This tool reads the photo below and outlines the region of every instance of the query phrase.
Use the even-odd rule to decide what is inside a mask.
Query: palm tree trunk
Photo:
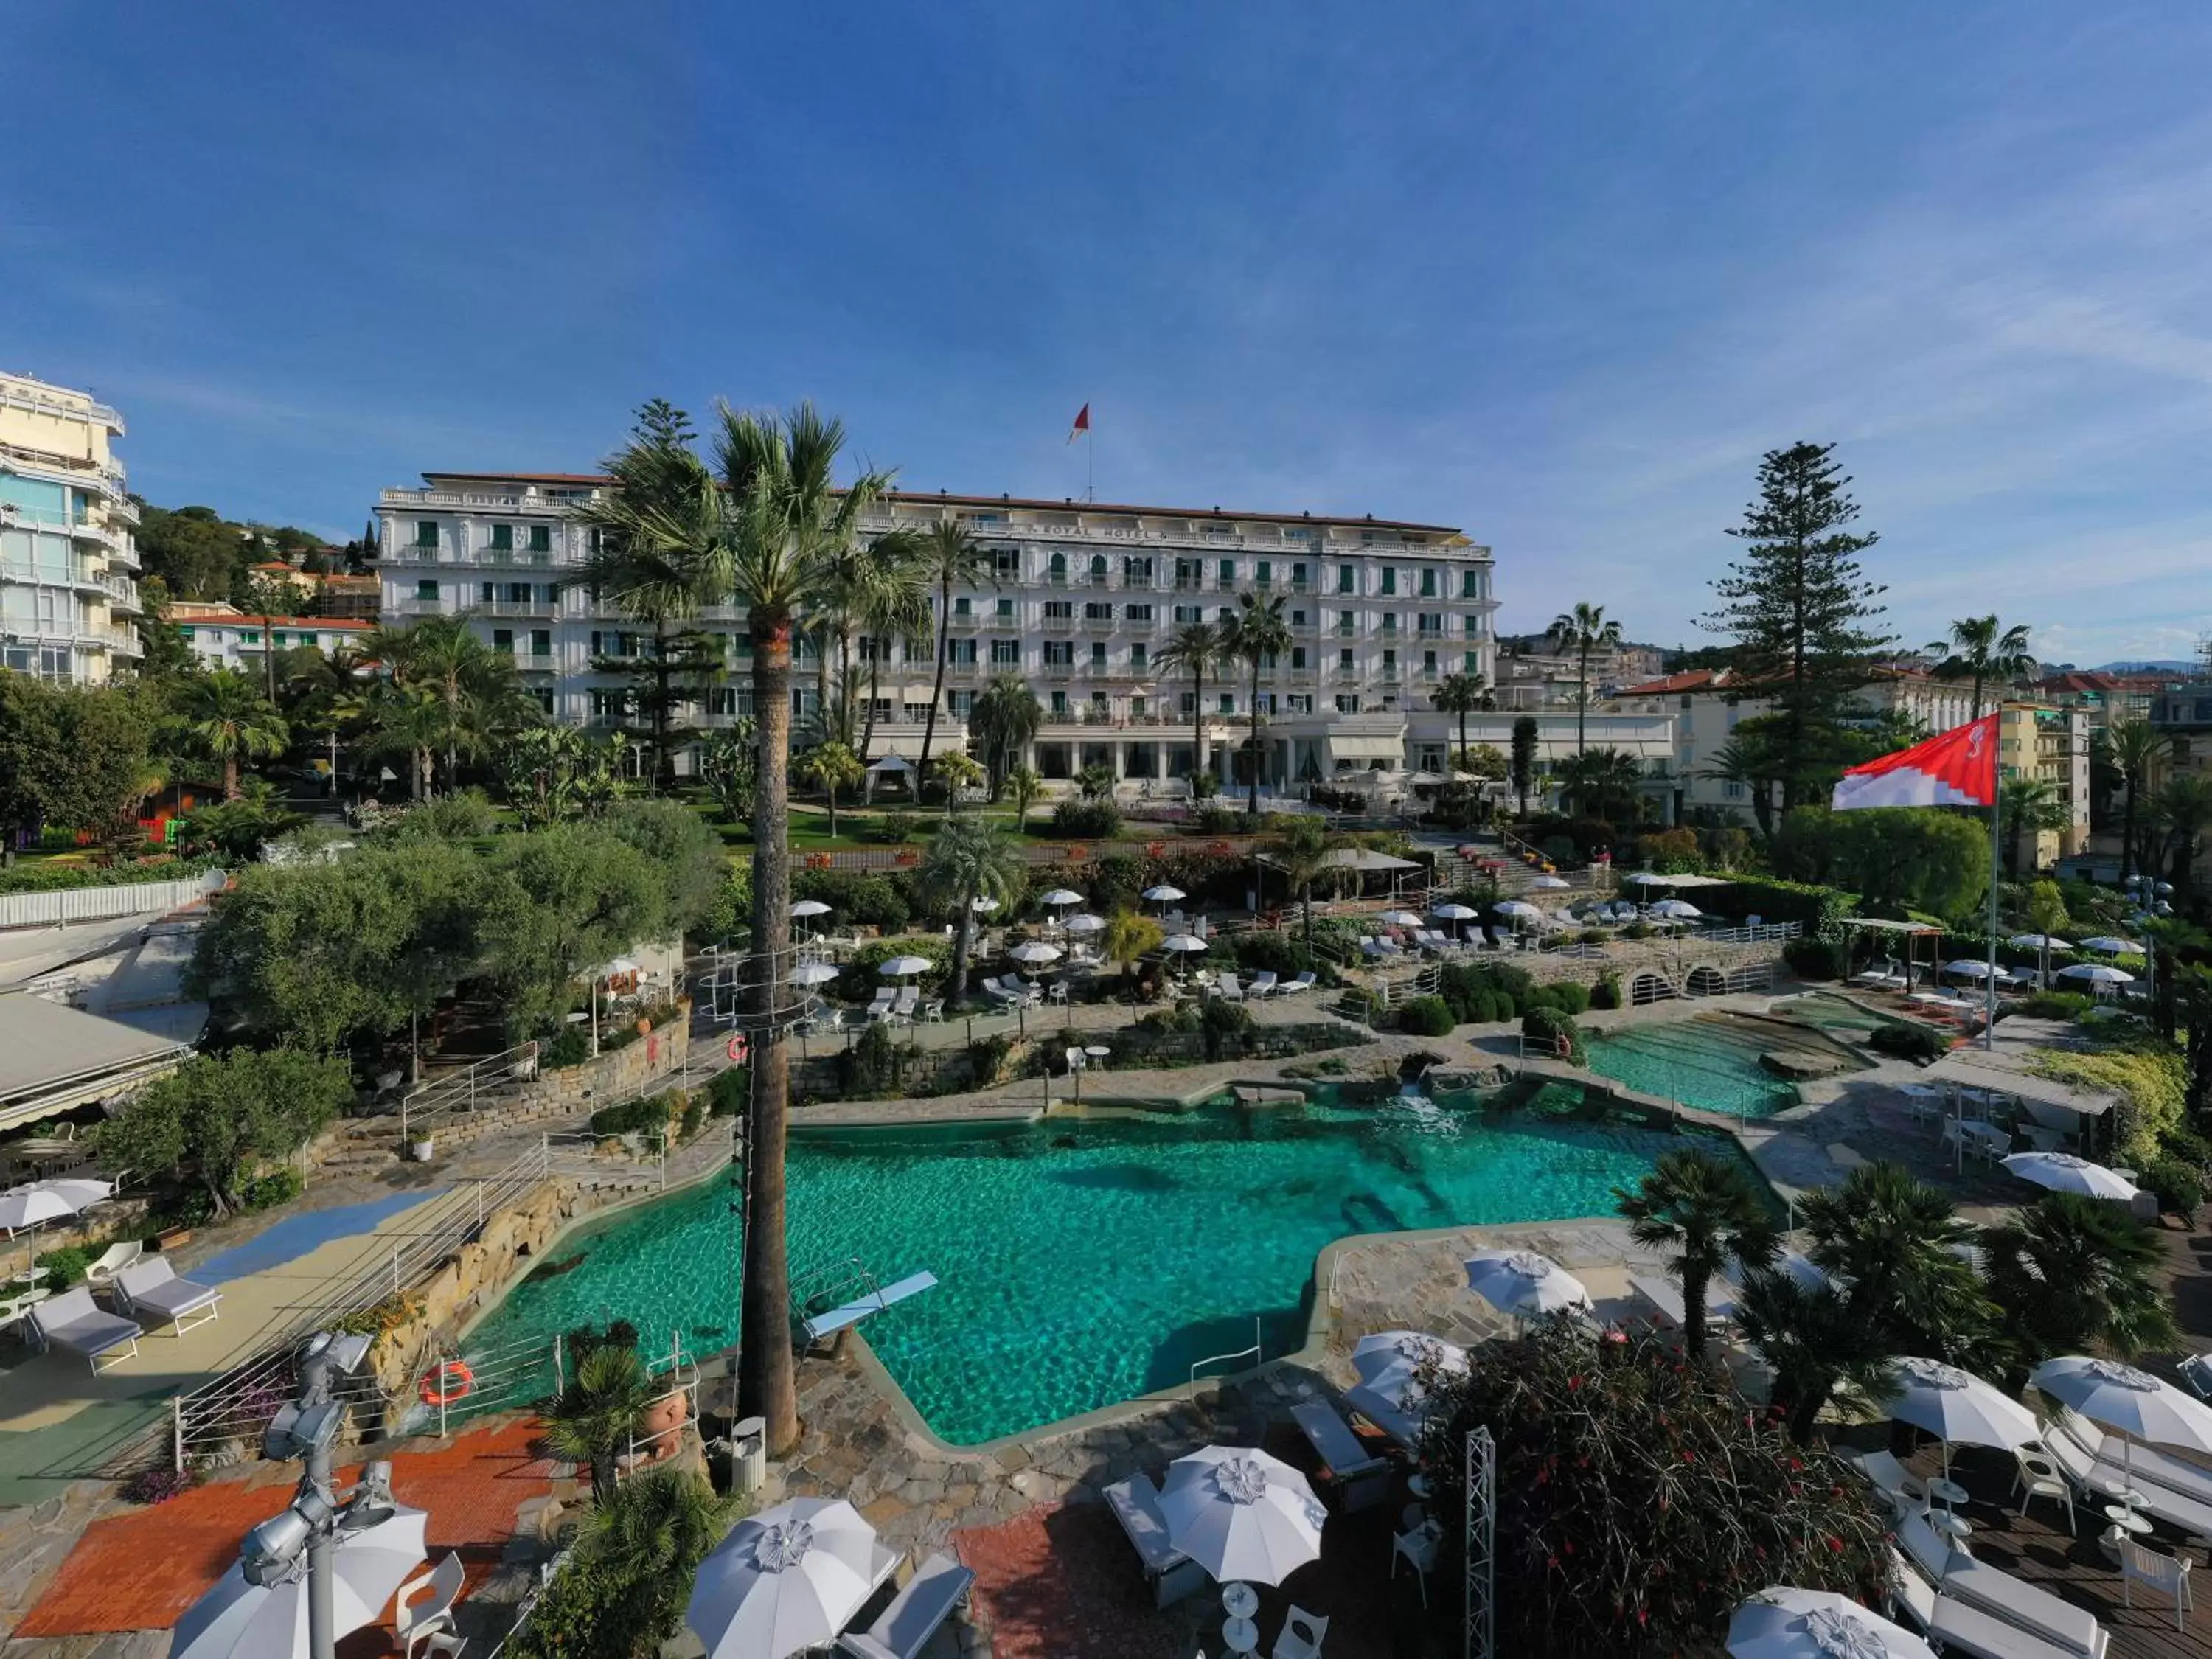
[[[760,744],[754,819],[753,906],[750,945],[756,976],[747,996],[753,1044],[751,1117],[745,1148],[747,1191],[738,1382],[738,1413],[764,1418],[769,1455],[781,1457],[799,1435],[789,1316],[790,1293],[786,1224],[785,1133],[790,1094],[787,1036],[773,1019],[775,999],[788,952],[791,876],[787,770],[790,740],[791,628],[788,616],[756,608],[751,614],[754,704]]]
[[[2123,889],[2133,871],[2135,850],[2136,788],[2133,779],[2126,780],[2127,799],[2123,817],[2123,852],[2119,876]]]
[[[870,661],[868,708],[865,718],[860,756],[865,765],[871,757],[878,691],[882,641],[878,641]],[[920,774],[916,773],[916,799],[918,805]]]
[[[1587,694],[1589,645],[1586,641],[1581,647],[1578,655],[1577,708],[1577,756],[1586,750],[1586,720],[1588,702]]]
[[[943,702],[949,647],[950,598],[951,576],[948,570],[942,580],[939,612],[938,643],[932,702],[925,723],[925,733],[915,776],[918,805],[920,784],[926,777],[939,708]]]
[[[1248,800],[1248,815],[1256,820],[1258,814],[1258,797],[1261,757],[1260,744],[1260,713],[1257,699],[1260,674],[1260,659],[1255,655],[1253,659],[1250,680],[1250,698],[1249,718],[1251,772]]]
[[[825,784],[825,793],[827,800],[829,835],[834,839],[836,835],[836,787],[834,781],[827,781]]]
[[[240,790],[239,762],[234,753],[225,757],[223,763],[223,787],[225,801],[232,801],[240,799]]]
[[[966,1001],[970,956],[973,908],[973,896],[963,894],[960,916],[957,925],[948,993],[948,1002],[956,1006]]]
[[[1206,770],[1204,741],[1204,715],[1203,702],[1204,685],[1203,669],[1201,665],[1194,668],[1194,750],[1193,782],[1194,796],[1197,793],[1197,777]]]

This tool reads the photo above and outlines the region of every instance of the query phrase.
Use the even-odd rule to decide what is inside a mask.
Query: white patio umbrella
[[[2138,1192],[2135,1184],[2108,1168],[2067,1153],[2037,1151],[2009,1155],[2001,1160],[2004,1168],[2017,1176],[2054,1191],[2075,1193],[2098,1198],[2130,1202]]]
[[[1726,1650],[1731,1659],[1935,1659],[1934,1651],[1924,1641],[1857,1602],[1832,1593],[1778,1586],[1765,1589],[1737,1608],[1729,1626]]]
[[[1366,1408],[1355,1394],[1370,1400],[1392,1414],[1418,1415],[1424,1390],[1419,1379],[1425,1374],[1466,1374],[1469,1365],[1465,1349],[1435,1336],[1407,1329],[1374,1333],[1358,1340],[1351,1355],[1359,1383],[1346,1395],[1356,1406]]]
[[[1163,884],[1143,890],[1140,896],[1149,902],[1155,902],[1164,905],[1180,901],[1187,896],[1183,890],[1170,885]]]
[[[2039,951],[2068,951],[2075,948],[2069,941],[2040,933],[2022,933],[2010,937],[2008,942],[2014,949]]]
[[[1435,917],[1456,921],[1475,920],[1480,913],[1470,907],[1455,902],[1447,902],[1432,907],[1431,913]]]
[[[790,908],[790,915],[795,919],[804,919],[829,914],[832,907],[823,902],[809,899],[795,902]]]
[[[1396,927],[1416,927],[1420,925],[1421,918],[1413,913],[1403,910],[1389,910],[1381,914],[1376,920],[1383,925]]]
[[[1531,881],[1528,885],[1533,889],[1550,890],[1562,890],[1570,889],[1572,884],[1565,878],[1554,875],[1541,875]]]
[[[1207,948],[1206,941],[1187,934],[1170,935],[1163,940],[1161,947],[1164,951],[1178,953],[1203,951]]]
[[[1521,900],[1506,900],[1495,906],[1498,914],[1517,919],[1530,919],[1542,916],[1543,912],[1540,907]]]
[[[33,1182],[0,1194],[0,1228],[10,1235],[54,1220],[66,1219],[113,1195],[113,1183],[99,1180],[64,1178]]]
[[[1062,925],[1063,931],[1071,935],[1088,934],[1103,930],[1108,925],[1105,919],[1096,915],[1085,913],[1068,917]]]
[[[309,1651],[308,1585],[305,1573],[290,1583],[263,1587],[246,1580],[241,1558],[178,1620],[168,1650],[172,1659],[289,1659]],[[338,1534],[332,1554],[332,1632],[340,1637],[377,1622],[401,1584],[427,1560],[425,1511],[401,1507],[379,1523]]]
[[[1174,1462],[1167,1470],[1159,1500],[1170,1547],[1197,1563],[1218,1581],[1278,1584],[1294,1570],[1318,1559],[1326,1513],[1303,1474],[1267,1454],[1251,1448],[1210,1446]]]
[[[1559,1264],[1540,1253],[1525,1250],[1493,1249],[1478,1252],[1464,1262],[1468,1286],[1501,1311],[1520,1319],[1534,1318],[1577,1307],[1587,1308],[1590,1301],[1586,1287]]]
[[[1646,887],[1668,884],[1670,878],[1656,873],[1646,872],[1638,872],[1629,875],[1623,878],[1626,884]]]
[[[2036,1443],[2041,1431],[2036,1418],[2025,1406],[1981,1378],[1954,1366],[1923,1358],[1907,1358],[1898,1362],[1892,1378],[1895,1390],[1879,1402],[1887,1416],[1936,1435],[1943,1441],[1943,1474],[1948,1480],[1950,1449],[1953,1443],[2012,1449]]]
[[[1704,913],[1688,902],[1676,898],[1668,898],[1655,902],[1650,908],[1652,915],[1680,920],[1701,919]]]
[[[1959,959],[1943,964],[1942,972],[1972,979],[1986,978],[1990,971],[1986,963],[1979,960]]]
[[[2078,1355],[2045,1360],[2031,1373],[2030,1382],[2047,1396],[2104,1427],[2120,1431],[2124,1437],[2124,1474],[2131,1487],[2131,1449],[2135,1439],[2212,1455],[2212,1408],[2154,1376],[2119,1362]]]
[[[2081,941],[2081,948],[2108,955],[2140,954],[2143,947],[2136,942],[2113,936],[2094,936]]]
[[[1039,941],[1030,941],[1015,946],[1005,952],[1009,958],[1025,966],[1043,966],[1057,960],[1064,954],[1060,947]]]
[[[2074,964],[2058,970],[2053,977],[2073,980],[2100,985],[2118,985],[2135,982],[2135,975],[2106,964]]]
[[[823,963],[800,964],[789,976],[789,983],[804,987],[811,987],[827,983],[838,978],[842,970],[834,964]]]
[[[805,1498],[779,1505],[741,1522],[699,1567],[684,1620],[713,1659],[781,1659],[807,1649],[829,1646],[866,1599],[877,1576],[878,1543],[874,1529],[846,1501]]]
[[[903,978],[929,971],[934,964],[928,959],[916,955],[898,955],[885,960],[878,968],[879,975],[887,978]]]
[[[1040,902],[1046,906],[1054,908],[1079,905],[1085,902],[1085,896],[1070,890],[1062,888],[1054,890],[1044,895]]]

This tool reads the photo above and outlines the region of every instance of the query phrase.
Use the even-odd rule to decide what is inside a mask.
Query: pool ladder
[[[1191,1364],[1186,1397],[1194,1402],[1199,1373],[1204,1367],[1223,1362],[1251,1357],[1252,1364],[1246,1370],[1256,1370],[1262,1362],[1261,1319],[1256,1315],[1254,1319],[1255,1342],[1246,1348],[1206,1357]],[[1234,1373],[1224,1373],[1215,1380],[1220,1382]]]

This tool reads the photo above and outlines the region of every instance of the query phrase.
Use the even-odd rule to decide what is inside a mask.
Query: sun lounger
[[[854,1659],[915,1659],[954,1609],[964,1601],[977,1575],[943,1552],[932,1555],[866,1632],[847,1633],[839,1638],[838,1648]]]
[[[1278,994],[1288,994],[1311,990],[1317,982],[1317,975],[1313,970],[1304,970],[1294,979],[1278,987]]]
[[[2110,1638],[2093,1614],[2048,1591],[1954,1549],[1936,1532],[1923,1508],[1899,1516],[1897,1540],[1913,1563],[1937,1585],[1942,1596],[1999,1619],[2055,1646],[2057,1651],[2100,1659]]]
[[[165,1323],[173,1326],[173,1334],[181,1336],[185,1331],[216,1320],[222,1292],[211,1286],[179,1277],[167,1257],[158,1255],[123,1268],[114,1278],[113,1289],[121,1311],[137,1319],[151,1319],[155,1330]]]
[[[1234,973],[1224,972],[1219,975],[1215,983],[1215,994],[1231,1001],[1243,1001],[1245,994]]]
[[[1123,1481],[1105,1488],[1103,1494],[1138,1555],[1146,1577],[1153,1583],[1156,1606],[1164,1608],[1194,1591],[1207,1581],[1204,1568],[1169,1545],[1167,1527],[1158,1504],[1158,1494],[1149,1477],[1140,1471]]]
[[[866,1012],[868,1021],[872,1024],[889,1019],[896,997],[896,992],[888,987],[878,990],[872,998]]]
[[[2212,1401],[2212,1356],[2194,1353],[2180,1361],[2177,1369],[2184,1382],[2201,1400]]]
[[[1371,959],[1379,959],[1385,954],[1376,939],[1370,937],[1362,937],[1358,941],[1358,946],[1363,954]]]
[[[95,1304],[89,1287],[79,1285],[35,1307],[31,1312],[32,1323],[42,1346],[58,1346],[87,1358],[95,1376],[102,1370],[101,1358],[112,1354],[110,1364],[135,1355],[140,1330],[137,1322],[106,1312]],[[127,1347],[127,1353],[116,1352]]]
[[[1672,1279],[1654,1274],[1630,1274],[1629,1283],[1632,1291],[1662,1314],[1672,1324],[1679,1328],[1685,1321],[1686,1311],[1680,1289]],[[1717,1276],[1707,1285],[1705,1317],[1708,1329],[1717,1330],[1727,1327],[1734,1312],[1733,1288]]]
[[[898,992],[892,1006],[892,1018],[910,1024],[921,1001],[919,987],[906,986]]]
[[[2045,1438],[2069,1438],[2094,1460],[2099,1471],[2116,1487],[2130,1478],[2138,1490],[2148,1491],[2150,1486],[2162,1488],[2200,1505],[2212,1505],[2212,1471],[2146,1444],[2136,1444],[2131,1449],[2069,1407],[2054,1419],[2055,1434],[2047,1432]]]
[[[1355,1512],[1386,1500],[1389,1493],[1392,1468],[1389,1460],[1370,1454],[1334,1407],[1321,1401],[1312,1399],[1292,1407],[1292,1419],[1327,1467],[1327,1474],[1341,1490],[1346,1512]]]
[[[2081,1613],[2095,1633],[2095,1645],[2087,1650],[2056,1642],[2045,1635],[2020,1627],[1950,1595],[1942,1593],[1892,1550],[1893,1604],[1922,1628],[1942,1651],[1974,1656],[1974,1659],[2079,1659],[2085,1652],[2094,1659],[2104,1653],[2109,1636],[2091,1615]]]
[[[1277,991],[1279,986],[1279,977],[1273,970],[1261,970],[1255,974],[1248,993],[1253,998],[1261,998]]]
[[[1924,1509],[1928,1496],[1925,1482],[1905,1471],[1894,1455],[1886,1450],[1844,1454],[1844,1460],[1856,1469],[1898,1513]]]

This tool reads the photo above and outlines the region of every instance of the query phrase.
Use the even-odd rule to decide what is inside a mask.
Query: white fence
[[[212,872],[185,879],[15,894],[0,898],[0,930],[54,926],[142,915],[161,915],[185,907],[222,890],[228,878],[224,872]]]

